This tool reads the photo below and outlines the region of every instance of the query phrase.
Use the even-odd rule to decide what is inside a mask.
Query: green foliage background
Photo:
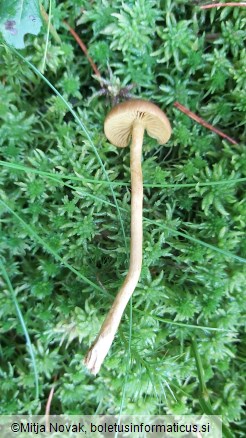
[[[35,72],[8,47],[0,46],[0,200],[0,248],[2,272],[0,298],[1,329],[0,334],[1,414],[44,412],[51,386],[56,385],[50,413],[90,414],[101,413],[159,414],[172,413],[181,414],[211,412],[222,415],[233,431],[234,436],[245,436],[245,419],[242,414],[245,392],[245,318],[246,250],[245,229],[246,207],[245,197],[246,163],[245,135],[246,93],[245,9],[236,7],[201,11],[198,2],[161,0],[113,1],[68,1],[52,3],[52,23],[60,35],[60,44],[50,35],[44,74],[80,116],[83,125],[78,124],[63,102]],[[95,94],[101,89],[86,58],[62,21],[67,20],[86,44],[103,77],[116,89],[134,83],[133,96],[154,100],[167,114],[174,130],[168,145],[159,148],[152,139],[146,137],[143,157],[144,191],[144,261],[141,280],[125,315],[110,354],[96,379],[89,375],[82,363],[85,352],[94,339],[124,277],[128,267],[130,200],[129,150],[118,150],[107,142],[103,133],[104,118],[110,107],[110,98]],[[43,65],[48,26],[44,25],[39,37],[25,37],[26,48],[21,54],[39,69]],[[172,106],[177,100],[238,141],[233,145],[197,124]],[[39,399],[35,398],[35,374],[39,384]],[[20,310],[24,318],[20,324]],[[34,353],[30,356],[30,342]]]

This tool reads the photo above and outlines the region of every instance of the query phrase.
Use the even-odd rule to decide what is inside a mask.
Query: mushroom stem
[[[137,285],[140,276],[142,264],[142,216],[143,194],[142,167],[141,166],[142,148],[144,132],[144,127],[138,120],[133,124],[132,135],[132,141],[130,151],[131,188],[131,233],[130,256],[130,263],[128,272],[123,284],[119,290],[111,308],[107,316],[95,341],[87,354],[84,362],[90,372],[95,375],[99,372],[101,366],[112,344],[123,314],[128,302],[132,295]]]

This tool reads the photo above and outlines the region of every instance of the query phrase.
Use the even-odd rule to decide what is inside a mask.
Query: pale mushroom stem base
[[[107,316],[95,341],[86,355],[84,363],[90,372],[95,375],[99,372],[101,366],[112,344],[123,314],[128,302],[134,291],[138,282],[140,276],[142,263],[142,216],[143,194],[143,187],[141,163],[143,138],[144,134],[144,128],[137,120],[133,126],[132,135],[132,142],[130,150],[131,187],[131,234],[130,257],[130,263],[128,273],[123,284],[118,292],[113,304]]]

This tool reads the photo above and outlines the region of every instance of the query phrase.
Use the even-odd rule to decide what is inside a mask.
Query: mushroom
[[[131,232],[130,255],[130,263],[127,275],[119,291],[95,341],[89,350],[84,361],[85,365],[92,374],[96,375],[99,371],[102,364],[110,348],[116,333],[126,306],[136,287],[140,276],[142,263],[142,221],[143,187],[141,162],[143,140],[145,128],[149,136],[157,140],[158,144],[164,144],[169,140],[171,133],[171,129],[170,124],[165,114],[153,103],[143,100],[131,100],[119,104],[110,111],[105,120],[104,129],[105,135],[112,144],[118,147],[126,147],[132,138],[130,149],[131,194]]]

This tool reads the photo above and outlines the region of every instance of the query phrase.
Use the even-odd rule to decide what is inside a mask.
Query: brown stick
[[[78,35],[75,31],[75,30],[71,28],[69,24],[65,21],[63,21],[65,25],[66,25],[70,32],[81,48],[89,62],[94,72],[99,79],[101,78],[101,75],[96,65],[90,56],[89,57],[88,51],[85,45]]]
[[[45,413],[45,420],[47,429],[48,431],[48,426],[50,413],[50,409],[53,396],[55,387],[54,384],[53,384],[49,394],[48,399],[46,404]],[[56,381],[56,377],[57,379],[56,375],[54,381]]]
[[[214,132],[220,136],[226,139],[231,143],[235,145],[239,144],[233,139],[218,129],[214,127],[203,119],[192,112],[184,106],[178,102],[174,102],[174,106],[180,110],[182,112],[189,116],[189,117],[208,129]]]
[[[246,3],[244,2],[238,3],[232,2],[228,2],[230,3],[221,3],[209,4],[201,6],[200,5],[200,9],[209,9],[219,7],[246,7]]]

